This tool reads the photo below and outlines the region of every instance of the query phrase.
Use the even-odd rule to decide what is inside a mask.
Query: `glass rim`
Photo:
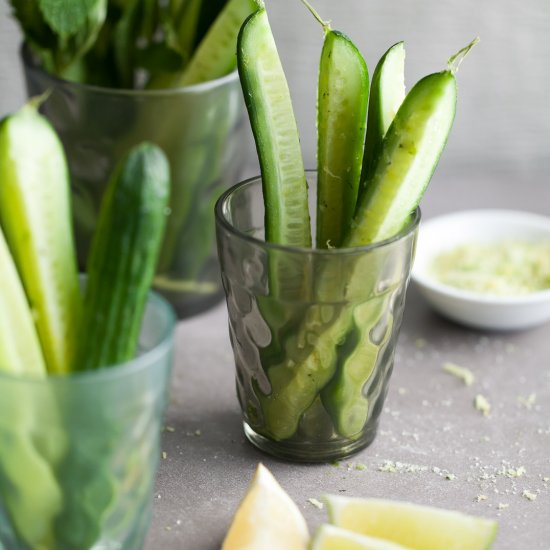
[[[209,81],[181,87],[170,88],[150,89],[115,88],[77,82],[66,80],[48,72],[35,62],[33,58],[33,54],[28,44],[24,40],[20,47],[20,55],[26,70],[37,73],[41,75],[52,82],[52,85],[63,88],[79,90],[95,93],[99,95],[121,97],[166,97],[189,94],[196,94],[216,89],[239,80],[238,69],[235,69],[226,75]]]
[[[0,383],[5,382],[38,385],[45,384],[49,385],[101,383],[111,380],[121,379],[135,374],[146,369],[157,362],[160,358],[167,353],[172,344],[174,329],[176,322],[176,317],[173,309],[169,302],[155,291],[149,291],[147,305],[151,304],[160,311],[166,324],[166,328],[159,341],[154,347],[127,361],[112,365],[108,365],[93,370],[70,372],[65,374],[49,373],[45,376],[22,375],[0,371]]]
[[[230,223],[224,214],[225,206],[232,196],[241,189],[262,182],[262,175],[257,175],[242,181],[236,184],[224,192],[217,200],[215,206],[215,215],[216,223],[223,227],[227,231],[243,240],[266,249],[282,251],[301,254],[307,253],[315,255],[347,255],[364,253],[383,248],[394,243],[404,239],[415,232],[420,223],[421,217],[421,210],[419,206],[411,213],[409,222],[397,233],[391,237],[371,244],[353,247],[324,249],[316,248],[306,248],[279,244],[260,239],[242,231],[238,230],[235,226]],[[305,170],[306,176],[316,174],[318,170],[309,169]]]

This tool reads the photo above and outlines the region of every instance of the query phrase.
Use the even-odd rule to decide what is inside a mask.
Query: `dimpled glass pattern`
[[[257,178],[239,184],[221,197],[216,207],[218,250],[227,302],[230,337],[235,359],[237,395],[241,406],[246,437],[258,448],[282,458],[300,461],[326,461],[347,456],[367,446],[374,439],[393,365],[394,353],[402,317],[420,215],[419,211],[413,213],[406,227],[398,236],[375,246],[350,249],[312,250],[278,246],[264,242],[263,218],[264,214],[261,180]],[[315,173],[308,173],[311,201],[315,202]]]

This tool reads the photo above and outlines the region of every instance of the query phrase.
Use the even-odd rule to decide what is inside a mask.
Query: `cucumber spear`
[[[14,263],[1,230],[0,231],[0,324],[0,384],[3,388],[0,404],[0,489],[1,499],[19,536],[31,549],[44,548],[53,544],[53,520],[60,511],[62,504],[61,492],[47,458],[42,456],[35,443],[35,434],[40,432],[40,418],[34,410],[39,407],[36,398],[47,399],[47,392],[33,392],[34,385],[29,379],[34,378],[39,379],[47,376],[46,367],[30,309]],[[15,380],[19,375],[26,381],[20,383]],[[3,373],[12,376],[4,378]],[[50,407],[55,408],[53,400]]]
[[[319,69],[317,107],[317,125],[318,133],[317,156],[317,198],[316,243],[318,248],[339,247],[355,210],[359,187],[364,145],[366,117],[369,94],[369,78],[367,66],[363,57],[351,40],[341,32],[331,29],[329,23],[323,21],[307,0],[302,1],[322,26],[325,34]]]
[[[299,135],[288,86],[265,9],[262,7],[247,19],[241,29],[238,39],[237,56],[239,73],[260,163],[265,207],[265,222],[266,240],[274,243],[308,248],[312,245],[308,205],[308,191],[300,145]]]
[[[367,181],[371,178],[382,141],[396,114],[405,97],[404,67],[405,59],[404,42],[399,42],[387,50],[378,63],[373,74],[370,93],[368,112],[368,119],[363,158],[363,164],[361,176],[361,188],[363,189]]]
[[[34,317],[48,371],[55,373],[68,373],[72,361],[81,307],[81,301],[70,211],[70,195],[68,169],[62,145],[50,123],[37,112],[37,101],[31,101],[18,112],[5,118],[0,124],[0,222],[22,280]]]

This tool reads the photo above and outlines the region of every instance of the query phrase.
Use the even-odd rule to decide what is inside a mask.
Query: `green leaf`
[[[97,11],[98,5],[105,2],[101,0],[38,0],[39,5],[44,18],[54,32],[62,36],[68,36],[76,34],[84,27]]]
[[[13,9],[13,15],[18,20],[24,34],[26,41],[35,45],[39,48],[53,48],[57,40],[45,21],[38,6],[37,0],[11,0],[11,4]]]

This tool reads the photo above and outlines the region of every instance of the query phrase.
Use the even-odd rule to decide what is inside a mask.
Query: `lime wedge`
[[[497,534],[497,525],[495,521],[463,514],[458,512],[408,503],[382,499],[365,499],[330,495],[325,498],[331,524],[359,533],[381,538],[406,546],[413,550],[488,550],[492,544]]]
[[[345,529],[326,524],[319,528],[314,537],[310,549],[313,550],[408,550],[406,547],[378,538],[365,535],[361,535]]]

